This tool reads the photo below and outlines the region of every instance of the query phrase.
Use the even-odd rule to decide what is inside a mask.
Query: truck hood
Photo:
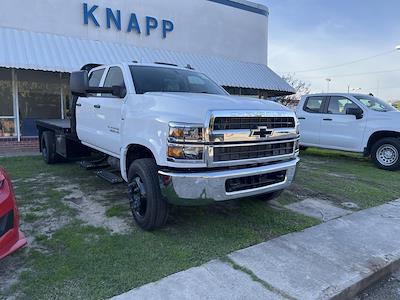
[[[174,121],[191,122],[204,122],[208,111],[225,110],[258,110],[282,112],[291,112],[288,108],[280,104],[270,101],[251,98],[230,96],[231,95],[217,95],[193,93],[152,93],[154,92],[143,95],[148,99],[146,100],[153,102],[157,109],[167,112],[173,111],[175,115],[181,115],[185,119],[180,118]]]

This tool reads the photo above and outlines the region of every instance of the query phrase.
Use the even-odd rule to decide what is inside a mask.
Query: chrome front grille
[[[294,117],[216,117],[214,120],[213,130],[225,130],[256,129],[259,127],[265,127],[269,129],[288,128],[295,128],[296,125]]]
[[[246,146],[247,145],[231,147],[233,146],[222,147],[218,147],[214,148],[214,162],[221,162],[252,159],[259,158],[267,158],[277,156],[288,155],[294,153],[294,142],[283,142],[279,143],[265,144]]]
[[[252,164],[258,164],[291,159],[296,157],[298,153],[297,148],[299,138],[298,127],[298,123],[294,113],[289,111],[259,111],[211,111],[209,117],[209,125],[206,132],[206,140],[208,144],[206,152],[206,159],[209,166],[219,167]]]

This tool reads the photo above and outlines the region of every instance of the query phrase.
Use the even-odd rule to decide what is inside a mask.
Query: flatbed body
[[[42,133],[46,131],[50,131],[54,133],[56,138],[56,153],[65,159],[72,160],[84,157],[90,155],[91,149],[81,143],[75,132],[72,130],[71,121],[68,119],[42,119],[36,121],[36,126],[38,130],[40,138],[42,137]],[[40,146],[40,150],[42,150]]]

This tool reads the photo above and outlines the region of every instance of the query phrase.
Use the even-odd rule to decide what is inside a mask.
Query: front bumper
[[[160,183],[162,195],[166,198],[169,203],[177,205],[199,205],[216,202],[264,194],[284,189],[290,186],[295,177],[297,163],[300,162],[298,158],[292,160],[264,166],[248,168],[220,171],[214,171],[198,173],[183,173],[159,171],[160,179]],[[281,182],[254,188],[231,192],[226,192],[226,183],[228,179],[241,178],[278,172],[280,171],[286,171],[285,179]]]

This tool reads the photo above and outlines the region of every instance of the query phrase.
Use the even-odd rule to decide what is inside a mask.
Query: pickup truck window
[[[396,109],[387,103],[380,99],[372,96],[362,95],[364,96],[355,96],[360,102],[368,108],[375,111],[382,112],[395,111]]]
[[[122,70],[118,67],[111,67],[109,70],[104,83],[104,87],[111,87],[116,86],[125,87],[125,85]]]
[[[321,113],[324,101],[324,97],[322,96],[317,96],[313,97],[308,97],[305,103],[304,107],[304,111],[311,113]]]
[[[358,105],[357,105],[349,99],[344,97],[331,97],[329,103],[328,110],[328,114],[346,114],[347,109],[350,108],[358,108]]]
[[[99,87],[103,74],[105,70],[104,68],[102,69],[96,70],[92,72],[89,76],[89,86],[94,87]]]
[[[223,95],[228,95],[223,89],[203,74],[188,70],[161,67],[145,66],[130,66],[130,68],[137,94],[144,94],[148,92],[171,92],[194,93],[199,93]]]

